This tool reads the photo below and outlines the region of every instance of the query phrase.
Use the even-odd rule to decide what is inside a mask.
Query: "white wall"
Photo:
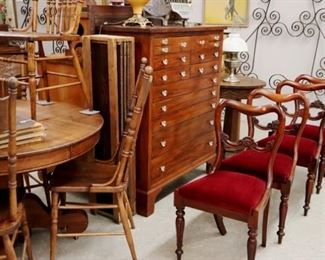
[[[276,78],[281,80],[282,76],[292,79],[302,73],[312,74],[325,79],[325,0],[249,0],[249,26],[246,28],[231,28],[228,30],[239,32],[248,43],[249,49],[249,59],[248,64],[255,67],[251,72],[255,74],[260,78],[268,82]],[[259,8],[265,11],[269,3],[268,18],[272,11],[278,12],[280,19],[276,26],[282,28],[283,32],[278,36],[272,34],[266,35],[262,35],[261,28],[257,29],[262,20],[253,19],[253,11]],[[295,33],[290,27],[295,21],[299,21],[299,17],[305,10],[313,16],[314,14],[313,7],[318,12],[317,19],[320,30],[316,27],[318,25],[314,22],[307,26],[309,20],[301,20],[305,25],[314,31],[314,35],[310,37],[306,30],[306,36],[304,33],[296,37],[291,36],[286,32],[285,25],[291,34]],[[195,22],[203,22],[203,8],[204,0],[192,0],[192,12],[190,17],[190,21]],[[268,19],[272,24],[276,21]],[[273,76],[280,73],[281,76]],[[251,61],[254,57],[256,62]],[[314,52],[317,48],[317,53]]]

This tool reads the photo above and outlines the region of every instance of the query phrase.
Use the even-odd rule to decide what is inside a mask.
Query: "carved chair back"
[[[31,12],[28,23],[24,28],[20,29],[16,29],[16,31],[28,31],[37,32],[38,26],[38,19],[45,19],[46,23],[46,32],[50,34],[76,34],[78,29],[83,4],[83,0],[46,0],[46,5],[45,10],[44,8],[45,13],[43,17],[39,18],[39,11],[38,13],[39,5],[39,0],[32,0],[32,6]]]

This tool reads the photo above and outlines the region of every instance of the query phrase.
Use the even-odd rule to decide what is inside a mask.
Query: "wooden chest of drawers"
[[[138,214],[148,216],[153,213],[155,200],[158,194],[165,185],[185,174],[202,164],[214,158],[215,154],[214,115],[214,109],[219,101],[220,81],[220,70],[222,50],[223,28],[215,26],[200,26],[196,27],[151,27],[147,28],[129,27],[103,27],[103,33],[135,36],[135,46],[136,68],[138,68],[141,57],[148,57],[150,65],[154,67],[154,83],[145,109],[137,144],[136,204]]]

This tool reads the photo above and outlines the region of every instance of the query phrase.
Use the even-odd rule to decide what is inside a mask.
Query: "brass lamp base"
[[[227,77],[223,79],[223,81],[233,83],[239,82],[240,81],[236,76],[235,74],[237,70],[240,66],[241,65],[241,61],[239,61],[237,57],[237,53],[229,53],[228,57],[224,60],[225,67],[227,68],[230,73]]]
[[[123,26],[131,25],[130,26],[140,25],[140,27],[146,27],[148,25],[153,26],[152,22],[148,20],[148,19],[144,17],[140,14],[134,14],[133,16],[126,20],[123,24]]]

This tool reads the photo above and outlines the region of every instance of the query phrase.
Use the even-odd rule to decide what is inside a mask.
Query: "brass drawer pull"
[[[202,47],[203,44],[204,46],[206,42],[204,41],[206,40],[200,40],[199,43]]]
[[[164,81],[167,81],[168,80],[168,76],[166,75],[164,75],[160,78]]]
[[[218,48],[220,44],[219,43],[219,42],[215,43],[214,42],[214,47]]]
[[[211,106],[214,110],[216,108],[217,104],[215,103],[211,103]]]
[[[199,68],[199,70],[198,70],[200,74],[203,74],[204,72],[204,68]]]
[[[165,105],[163,106],[161,106],[161,111],[163,112],[167,112],[167,106]]]
[[[166,45],[168,44],[168,38],[164,38],[161,40],[161,44]]]
[[[181,61],[184,63],[186,63],[187,59],[186,60],[186,56],[182,56],[184,57],[181,57]]]
[[[166,58],[162,60],[163,65],[168,65],[169,61],[168,63],[168,58],[167,60]]]
[[[180,45],[182,48],[186,48],[187,46],[187,42],[181,42]]]
[[[168,47],[164,47],[160,50],[164,53],[168,53],[169,52],[169,48]]]
[[[214,84],[215,82],[215,85],[218,81],[218,79],[217,78],[213,78],[212,80]]]
[[[215,71],[218,71],[218,65],[214,65],[213,68]]]
[[[210,120],[209,123],[212,127],[214,124],[214,120]]]
[[[199,57],[202,61],[203,60],[205,59],[205,55],[204,54],[200,54]]]
[[[214,144],[214,142],[213,141],[209,141],[208,144],[209,146],[213,146]]]
[[[211,92],[212,96],[217,96],[217,91],[216,90],[212,90]]]
[[[164,95],[164,97],[168,96],[168,91],[166,90],[162,90],[161,93],[163,97]]]
[[[219,57],[219,53],[217,52],[215,52],[214,55],[217,59]]]
[[[215,38],[213,39],[218,41],[220,39],[220,35],[216,35],[213,37]]]
[[[161,121],[161,123],[160,123],[162,127],[167,127],[167,121]]]
[[[182,78],[186,77],[186,71],[181,71],[183,72],[180,72],[181,77],[184,77]]]
[[[166,147],[167,143],[164,139],[163,141],[160,142],[161,147],[164,147],[162,148]]]
[[[163,165],[161,167],[160,165],[160,170],[163,174],[166,170],[166,166],[164,165]]]

